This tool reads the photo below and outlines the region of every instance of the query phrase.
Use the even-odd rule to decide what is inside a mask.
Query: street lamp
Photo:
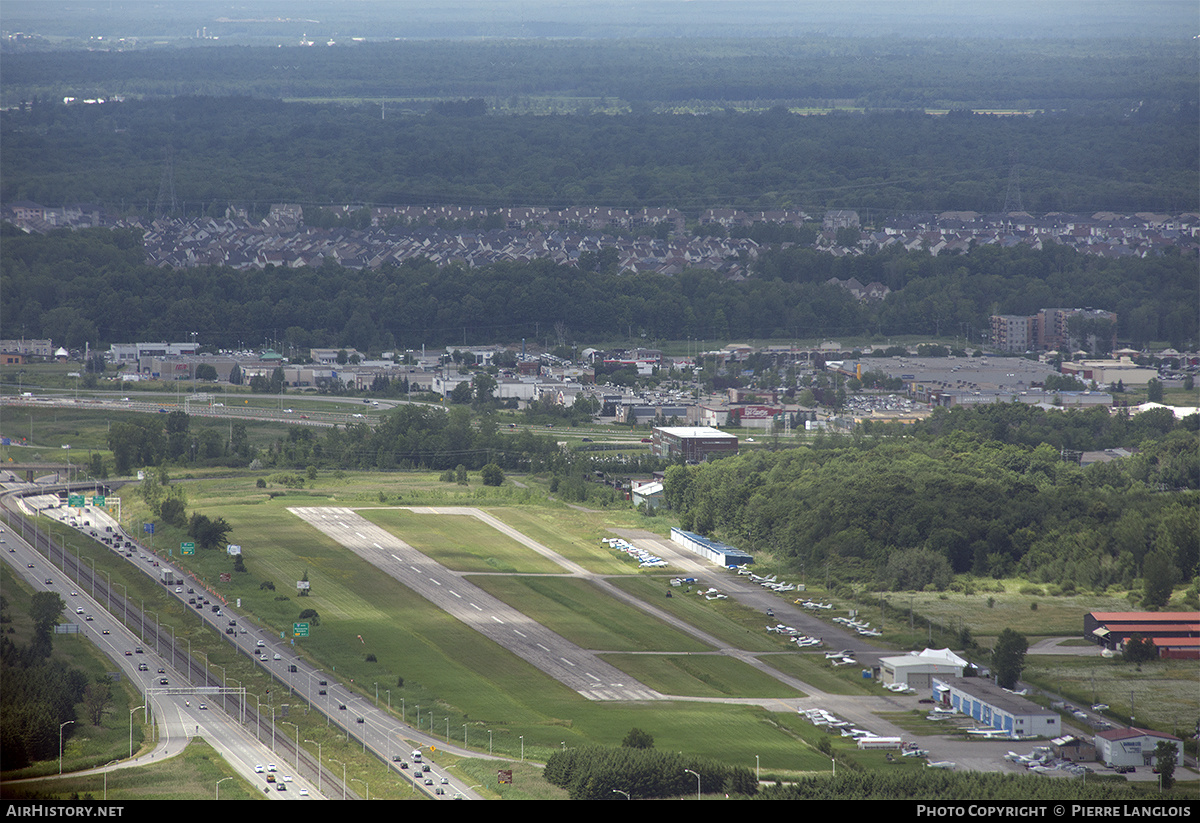
[[[215,799],[219,800],[219,787],[222,782],[233,779],[232,775],[231,777],[226,777],[221,779],[217,781],[215,789],[216,793]]]
[[[75,723],[75,720],[70,720],[60,724],[59,739],[59,774],[62,775],[62,764],[63,744],[62,740],[63,736],[63,730],[67,724],[68,725]]]
[[[296,732],[295,763],[295,768],[298,774],[299,770],[298,762],[299,752],[299,729],[298,725],[289,721],[280,721],[280,725],[291,725],[295,728]]]
[[[347,796],[346,783],[346,764],[341,761],[331,758],[331,762],[338,763],[343,765],[343,800],[346,800]]]
[[[366,795],[365,799],[369,801],[369,786],[366,781],[362,780],[358,778],[350,778],[357,782],[361,782],[366,788]]]
[[[320,742],[313,740],[305,739],[305,743],[313,743],[318,746],[318,766],[317,770],[318,782],[318,793],[321,793],[321,778],[323,769],[322,762],[322,745]]]
[[[612,793],[619,793],[625,796],[626,800],[631,800],[630,793],[617,789],[612,789]]]
[[[132,720],[133,714],[140,710],[144,710],[147,705],[142,705],[131,710],[130,715],[129,738],[130,758],[132,758]]]
[[[523,736],[520,736],[521,746],[521,760],[523,763],[524,757],[524,740]]]
[[[697,780],[697,800],[700,800],[701,783],[700,776],[697,772],[689,769],[685,769],[684,772],[689,773],[695,776]]]

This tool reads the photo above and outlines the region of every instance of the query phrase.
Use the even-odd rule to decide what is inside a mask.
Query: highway
[[[48,539],[46,532],[21,521],[21,533],[5,527],[1,555],[37,591],[56,591],[67,604],[66,614],[77,619],[67,630],[84,634],[112,659],[121,676],[136,684],[145,698],[145,712],[159,724],[159,743],[152,749],[115,767],[138,765],[178,753],[192,736],[203,736],[250,784],[261,786],[271,799],[359,799],[326,762],[319,775],[317,759],[282,730],[272,733],[272,706],[249,703],[240,688],[227,688],[179,643],[170,630],[147,618],[139,606],[120,593],[124,587],[92,572],[92,568]],[[137,545],[126,558],[132,567],[158,581],[164,569],[186,582],[166,587],[221,637],[265,669],[296,696],[365,749],[371,749],[397,777],[434,799],[480,799],[467,785],[429,760],[428,748],[455,749],[435,735],[418,732],[340,683],[336,678],[309,665],[279,633],[260,629],[162,558]],[[72,516],[85,535],[120,535],[122,548],[129,537],[101,510],[88,506],[82,509],[57,506],[57,487],[36,487],[12,483],[2,497],[5,509],[31,514],[31,505],[41,505],[41,515],[69,522]],[[432,772],[414,781],[411,769],[402,769],[414,748],[423,748]],[[265,778],[271,764],[277,765],[275,788],[284,782],[285,790],[271,789]],[[466,756],[477,756],[477,752],[458,750]]]

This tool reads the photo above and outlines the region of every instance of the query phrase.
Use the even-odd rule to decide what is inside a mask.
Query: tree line
[[[1195,452],[1196,416],[1177,424],[1168,416],[1154,421],[1129,420],[1142,437],[1134,456],[1084,468],[1063,459],[1058,449],[1045,443],[1012,445],[980,434],[961,430],[936,435],[943,422],[935,419],[908,429],[905,441],[869,435],[818,438],[813,444],[777,452],[756,451],[698,466],[675,466],[666,471],[665,498],[683,528],[723,539],[747,551],[769,551],[793,568],[886,590],[945,589],[955,573],[995,578],[1020,575],[1069,589],[1141,588],[1145,606],[1164,606],[1174,584],[1195,579],[1200,561],[1200,463]],[[1017,419],[1031,414],[1017,403],[960,411],[950,417],[996,421],[1007,414]],[[1031,417],[1071,417],[1089,413],[1033,411]]]
[[[1195,261],[1178,257],[1105,259],[1054,246],[1039,250],[982,246],[960,256],[898,250],[841,258],[807,248],[767,248],[749,265],[749,277],[737,282],[707,269],[689,269],[676,276],[583,270],[547,260],[502,263],[476,268],[417,260],[371,269],[347,269],[328,261],[320,267],[239,271],[223,267],[164,270],[146,265],[136,231],[97,229],[25,236],[9,227],[0,244],[0,262],[7,276],[0,283],[0,326],[25,337],[48,337],[71,348],[147,339],[180,340],[198,331],[201,343],[228,349],[272,338],[295,350],[316,346],[349,347],[365,352],[454,344],[469,345],[543,338],[559,322],[578,340],[610,339],[632,333],[653,340],[766,338],[789,339],[914,335],[977,338],[992,313],[1032,314],[1047,306],[1096,306],[1118,313],[1118,339],[1134,345],[1163,340],[1184,351],[1200,339],[1200,320],[1194,311]],[[860,301],[827,280],[881,281],[893,291],[882,301]]]

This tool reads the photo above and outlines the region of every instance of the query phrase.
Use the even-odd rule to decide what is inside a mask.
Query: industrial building
[[[923,690],[931,688],[933,675],[943,675],[961,677],[964,671],[970,664],[964,659],[956,655],[948,649],[925,649],[920,652],[911,652],[905,655],[880,658],[880,678],[885,685],[900,684],[916,689]]]
[[[717,565],[725,567],[753,563],[753,557],[733,547],[715,540],[674,527],[671,530],[671,541],[677,544]]]
[[[1195,659],[1200,657],[1200,612],[1090,612],[1084,616],[1084,638],[1114,651],[1120,651],[1128,639],[1136,635],[1152,639],[1161,657]]]
[[[955,677],[943,675],[931,675],[933,697],[942,705],[972,717],[982,726],[1022,736],[1059,737],[1062,731],[1058,713],[1041,707],[999,686],[987,679],[975,677]]]
[[[1180,765],[1183,761],[1182,740],[1169,734],[1131,727],[1126,729],[1115,729],[1097,733],[1095,737],[1096,755],[1098,760],[1111,766],[1152,766],[1156,764],[1155,750],[1160,742],[1166,742],[1176,747],[1176,763]]]
[[[686,463],[703,463],[711,457],[719,457],[736,454],[738,450],[738,436],[708,427],[658,427],[653,429],[651,445],[652,456],[673,459],[681,459]]]

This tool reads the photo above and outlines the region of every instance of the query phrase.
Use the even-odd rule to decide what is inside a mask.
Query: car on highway
[[[305,796],[306,798],[309,794],[307,788],[301,787],[299,791],[300,796]]]
[[[256,764],[254,768],[255,773],[257,773],[262,774],[264,771],[264,767],[260,764]]]
[[[207,705],[204,703],[200,703],[198,707],[200,711],[201,710],[207,710]]]
[[[31,563],[28,563],[26,568],[33,569],[35,568],[35,564]]]
[[[81,607],[77,607],[76,612],[76,614],[83,614],[85,610]]]
[[[428,777],[424,779],[424,785],[431,786],[435,785],[434,784],[434,780],[430,777]]]
[[[102,632],[103,635],[110,635],[110,630],[106,629],[103,629]]]

